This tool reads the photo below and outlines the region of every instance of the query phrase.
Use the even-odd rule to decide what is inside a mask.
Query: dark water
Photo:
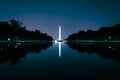
[[[72,42],[74,43],[67,43],[53,44],[52,46],[52,43],[39,43],[33,44],[27,43],[25,44],[21,43],[7,44],[9,43],[3,44],[1,42],[0,47],[0,80],[54,80],[89,80],[87,79],[94,80],[120,80],[120,43],[78,43]],[[60,44],[61,46],[61,54],[60,51]]]

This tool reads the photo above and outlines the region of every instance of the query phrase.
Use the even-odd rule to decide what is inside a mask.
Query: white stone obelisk
[[[59,42],[61,39],[61,26],[59,26]]]

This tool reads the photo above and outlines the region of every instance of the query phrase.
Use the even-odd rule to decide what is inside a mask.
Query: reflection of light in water
[[[10,44],[8,44],[8,47],[10,47]]]
[[[57,42],[57,40],[54,41],[55,45],[59,44],[58,45],[59,49],[59,57],[61,57],[61,50],[62,52],[61,48],[63,43],[64,45],[64,42]]]
[[[113,51],[116,49],[111,46],[109,46],[107,47]]]
[[[20,43],[16,43],[15,46],[15,48],[19,48],[17,47],[21,45]]]
[[[20,45],[22,43],[17,43],[17,45]]]
[[[4,48],[1,48],[1,52],[3,49]]]
[[[113,48],[112,50],[114,51],[116,49]]]
[[[61,42],[59,42],[59,57],[61,57]]]
[[[64,45],[64,42],[58,42],[59,46],[59,57],[61,57],[61,50],[62,52],[61,48],[63,43]]]
[[[109,49],[111,49],[111,46],[108,46]]]
[[[15,45],[15,49],[16,48],[19,46]]]

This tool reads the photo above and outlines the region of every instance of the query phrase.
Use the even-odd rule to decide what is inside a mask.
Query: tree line
[[[93,31],[95,30],[80,31],[78,33],[74,33],[69,36],[68,36],[67,40],[106,40],[104,41],[113,40],[120,40],[120,24],[117,24],[113,26],[103,27],[102,26],[99,30]]]
[[[45,33],[42,33],[42,32],[38,30],[32,31],[26,29],[26,26],[23,25],[23,23],[14,19],[12,19],[8,21],[1,21],[0,24],[0,40],[9,40],[7,39],[12,40],[53,40],[53,38]]]

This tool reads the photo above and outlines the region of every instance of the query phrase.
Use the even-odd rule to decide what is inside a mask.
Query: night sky
[[[110,26],[120,23],[120,0],[0,0],[0,21],[7,21],[11,19],[15,19],[20,21],[24,23],[22,24],[25,24],[27,29],[32,30],[38,29],[42,32],[46,33],[56,39],[58,38],[58,26],[61,25],[62,27],[62,38],[66,38],[71,34],[79,31],[80,30],[86,30],[91,29],[96,30],[103,26]]]

